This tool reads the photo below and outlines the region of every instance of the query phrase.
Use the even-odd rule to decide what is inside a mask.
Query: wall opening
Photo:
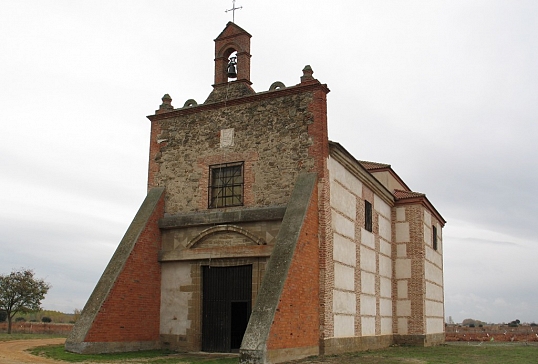
[[[240,301],[236,302],[231,302],[231,351],[238,352],[240,348],[243,337],[247,327],[250,316],[250,306],[248,301]]]
[[[202,320],[202,351],[211,352],[227,352],[238,351],[250,317],[252,294],[252,264],[243,266],[221,267],[203,266],[202,283],[203,287]]]
[[[227,58],[227,69],[226,67],[227,76],[228,80],[232,80],[237,79],[238,66],[237,51],[232,51],[230,55]]]

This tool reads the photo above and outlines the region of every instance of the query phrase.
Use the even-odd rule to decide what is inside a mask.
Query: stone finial
[[[310,65],[306,65],[302,71],[303,71],[303,75],[301,78],[301,83],[308,81],[314,80],[314,79],[312,75],[314,73]]]
[[[162,103],[159,107],[159,110],[157,110],[157,113],[162,112],[166,112],[170,110],[173,110],[174,108],[171,103],[172,101],[172,99],[169,94],[165,94],[162,98]]]

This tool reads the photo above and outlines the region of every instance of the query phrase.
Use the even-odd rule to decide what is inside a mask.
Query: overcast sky
[[[255,91],[266,91],[275,80],[290,86],[299,83],[304,65],[312,65],[314,76],[332,90],[328,97],[329,138],[340,143],[358,159],[389,163],[413,191],[424,192],[448,222],[443,232],[446,312],[457,323],[468,317],[490,322],[538,322],[537,226],[538,208],[538,153],[536,148],[538,104],[538,1],[509,0],[383,1],[237,0],[236,23],[252,34],[251,78]],[[212,91],[214,40],[231,19],[229,0],[169,1],[14,0],[0,3],[0,274],[25,266],[52,284],[43,308],[68,312],[83,307],[146,194],[150,121],[145,118],[157,109],[165,92],[171,94],[175,108],[192,98],[201,104]]]

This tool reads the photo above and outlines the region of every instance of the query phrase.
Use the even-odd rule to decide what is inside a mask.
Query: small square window
[[[372,207],[371,203],[365,200],[365,229],[370,232],[372,232]]]
[[[243,205],[243,162],[235,163],[211,166],[209,170],[210,174],[208,190],[209,194],[209,208],[219,208],[233,206],[239,206]]]
[[[432,237],[433,249],[436,250],[438,249],[437,233],[437,229],[436,226],[432,226]]]

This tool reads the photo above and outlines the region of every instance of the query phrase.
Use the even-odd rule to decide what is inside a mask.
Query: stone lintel
[[[164,252],[160,252],[159,261],[163,262],[168,261],[181,261],[198,260],[211,259],[234,258],[265,257],[269,257],[273,250],[273,246],[267,245],[256,245],[252,246],[224,246],[217,249],[213,248],[193,249],[177,250]]]
[[[208,225],[263,221],[282,220],[286,211],[286,206],[277,206],[275,207],[247,208],[238,210],[214,210],[192,213],[167,216],[159,220],[159,229],[172,229]]]

